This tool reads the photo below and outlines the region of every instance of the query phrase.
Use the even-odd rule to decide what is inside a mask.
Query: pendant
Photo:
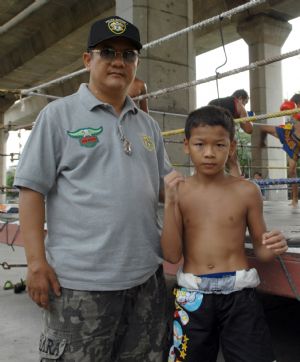
[[[126,139],[124,139],[123,143],[123,147],[125,154],[129,155],[129,157],[132,153],[132,144]]]
[[[125,154],[130,156],[131,154],[132,156],[132,143],[126,139],[125,135],[124,134],[123,129],[121,125],[118,125],[118,129],[120,134],[120,139],[123,144],[123,149]]]

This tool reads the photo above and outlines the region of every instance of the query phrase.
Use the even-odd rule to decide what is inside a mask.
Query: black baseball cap
[[[99,20],[92,24],[89,35],[88,40],[87,46],[88,50],[94,47],[103,41],[115,38],[123,38],[127,39],[133,43],[137,50],[139,50],[142,48],[142,44],[140,42],[140,36],[138,28],[129,22],[117,16],[113,16]]]

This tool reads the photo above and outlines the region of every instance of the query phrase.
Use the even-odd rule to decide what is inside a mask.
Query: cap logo
[[[125,32],[127,23],[121,19],[114,18],[112,19],[107,20],[107,24],[110,31],[115,34],[118,35],[122,34]]]

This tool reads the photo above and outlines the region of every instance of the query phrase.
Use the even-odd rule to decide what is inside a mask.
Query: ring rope
[[[88,71],[86,70],[88,69],[84,68],[82,69],[66,75],[55,79],[37,86],[27,89],[21,89],[20,92],[21,95],[28,95],[28,93],[31,93],[37,90],[43,89],[48,87],[54,84],[62,83],[64,81],[72,78],[78,75],[80,75]],[[34,93],[34,95],[39,95],[38,93]]]
[[[248,117],[244,117],[236,119],[235,118],[233,122],[240,123],[248,121],[250,122],[256,120],[256,121],[261,120],[265,120],[265,119],[282,117],[282,116],[295,114],[300,112],[300,108],[294,108],[296,109],[275,112],[267,114],[259,115]],[[180,128],[182,129],[178,129],[167,131],[162,132],[163,137],[167,137],[184,133],[184,128]]]
[[[160,111],[153,110],[149,110],[149,113],[157,114],[161,114],[163,116],[174,116],[186,118],[188,116],[187,114],[175,113]]]
[[[300,108],[296,108],[292,110],[290,110],[280,111],[272,113],[260,115],[250,116],[252,117],[246,117],[235,119],[233,120],[237,123],[240,123],[248,121],[255,121],[262,120],[270,118],[278,118],[287,115],[292,115],[298,113],[300,113]],[[180,128],[182,129],[178,129],[167,131],[165,131],[161,132],[164,138],[165,137],[169,137],[175,135],[183,134],[184,132],[184,128]],[[0,129],[4,129],[15,130],[21,129],[32,126],[32,122],[31,124],[19,126],[10,124],[8,125],[0,125]],[[166,115],[176,115],[185,117],[181,114],[170,113],[166,112],[162,112],[161,114]],[[159,113],[161,113],[157,111],[153,112]]]
[[[291,189],[289,184],[287,187],[273,188],[275,187],[270,188],[269,186],[260,186],[261,190],[266,190],[270,192],[271,191],[280,191],[289,190]]]
[[[20,155],[20,153],[14,152],[7,154],[0,153],[0,157],[13,157],[15,155]]]
[[[243,165],[245,166],[240,166],[246,169],[258,169],[275,170],[287,169],[290,167],[286,166],[268,166],[250,165]],[[195,165],[188,163],[190,164],[176,164],[172,163],[172,166],[176,167],[180,167],[193,168],[194,166]],[[300,167],[297,167],[297,169],[300,169]]]
[[[223,78],[249,70],[253,70],[259,67],[271,64],[275,62],[289,58],[300,54],[300,48],[292,51],[275,56],[266,59],[253,62],[248,65],[240,67],[221,73],[197,80],[181,83],[174,86],[169,87],[152,92],[133,98],[133,100],[138,101],[147,98],[152,98],[170,93],[175,91],[180,90],[201,84],[207,83],[219,79]]]
[[[61,98],[60,96],[48,95],[49,94],[39,93],[34,92],[30,92],[26,95],[31,96],[38,96],[47,98],[51,99],[55,99],[53,100]]]
[[[6,189],[6,192],[19,192],[19,189],[14,187],[8,186],[0,185],[0,192],[5,192]]]
[[[300,184],[300,178],[279,178],[277,179],[261,179],[263,180],[252,179],[250,180],[261,186],[277,185],[281,185],[288,184],[286,185],[293,184]]]
[[[159,95],[168,93],[175,90],[182,89],[199,84],[202,84],[213,80],[220,79],[224,77],[244,71],[248,70],[274,62],[293,56],[300,54],[300,49],[264,60],[251,63],[250,65],[242,67],[226,72],[222,73],[206,78],[195,81],[183,83],[178,85],[154,92],[148,93],[144,95],[133,98],[135,100],[141,100],[147,98],[155,97]],[[43,84],[27,89],[16,90],[12,90],[12,93],[15,93],[23,95],[27,95],[37,90],[42,89],[54,84],[63,82],[64,80],[69,79],[86,72],[88,70],[84,68],[80,70],[58,78]],[[253,6],[266,1],[263,0],[257,0],[244,5],[251,5]],[[152,43],[147,43],[145,47],[150,44]],[[9,92],[9,90],[2,90],[4,91]],[[219,19],[219,16],[216,17]]]
[[[20,89],[6,89],[0,88],[0,96],[4,96],[8,94],[11,94],[20,95],[21,91]]]
[[[292,57],[300,54],[300,49],[295,49],[297,50],[292,51],[259,61],[253,62],[248,65],[233,69],[226,72],[221,73],[197,80],[186,82],[173,86],[169,87],[156,91],[152,92],[133,98],[134,101],[139,101],[148,98],[152,98],[179,90],[185,89],[194,86],[201,84],[207,83],[215,80],[223,78],[249,70],[250,70]],[[39,96],[40,94],[34,91],[45,88],[54,84],[61,83],[65,80],[70,79],[87,71],[85,68],[80,70],[61,77],[55,79],[46,83],[27,89],[16,90],[12,90],[12,93],[17,94],[26,95],[30,94],[31,95]],[[11,92],[8,90],[3,90],[1,91]]]
[[[22,129],[31,129],[33,126],[34,122],[31,122],[31,123],[19,125],[14,125],[10,123],[8,125],[0,124],[0,130],[2,129],[10,131],[14,131]]]
[[[224,17],[229,18],[238,13],[244,11],[261,4],[266,3],[266,0],[252,0],[247,3],[232,9],[228,11],[214,17],[193,25],[164,37],[151,42],[147,43],[143,46],[143,49],[151,48],[159,44],[172,38],[176,37],[189,31],[195,30],[200,28],[206,26],[210,25],[220,19],[220,16]],[[21,94],[26,95],[30,92],[36,91],[36,90],[45,88],[51,85],[59,83],[63,81],[81,74],[87,72],[86,68],[80,70],[61,77],[55,79],[46,83],[30,88],[21,90]]]
[[[169,87],[156,91],[152,92],[133,98],[134,101],[139,101],[148,98],[152,98],[179,90],[185,89],[194,86],[201,84],[207,83],[215,80],[220,79],[249,70],[250,70],[292,57],[300,54],[300,48],[295,50],[276,56],[262,60],[250,63],[249,65],[233,69],[222,73],[197,80],[186,82],[173,86]],[[6,89],[1,89],[2,92],[25,95],[32,95],[37,96],[42,95],[34,91],[45,88],[54,84],[61,83],[65,80],[70,79],[87,71],[85,68],[80,70],[61,77],[40,85],[27,89],[23,89],[19,90],[15,89],[11,91]],[[48,98],[53,97],[57,97],[49,95]]]
[[[206,27],[220,21],[220,18],[231,18],[232,16],[256,6],[261,4],[266,3],[266,0],[252,0],[245,4],[236,7],[228,11],[222,13],[206,20],[199,22],[188,27],[168,35],[156,40],[150,42],[144,45],[142,49],[148,49],[161,44],[164,42],[175,38],[186,33]]]
[[[272,118],[276,118],[288,115],[292,115],[300,112],[300,108],[294,108],[296,109],[281,111],[275,112],[261,115],[257,115],[249,117],[244,117],[236,119],[235,118],[235,122],[240,123],[247,121],[251,121],[250,122],[254,121],[258,121],[267,119]]]

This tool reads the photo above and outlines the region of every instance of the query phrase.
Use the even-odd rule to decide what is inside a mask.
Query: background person
[[[113,16],[95,22],[91,27],[86,51],[83,55],[83,61],[89,73],[89,82],[80,86],[78,92],[49,104],[40,113],[21,157],[15,179],[15,185],[20,188],[20,220],[28,266],[27,285],[29,294],[33,301],[43,308],[43,327],[39,347],[41,360],[45,361],[102,362],[121,361],[152,362],[162,361],[162,352],[165,341],[166,319],[166,287],[161,263],[160,232],[156,219],[159,192],[163,189],[163,178],[170,170],[158,124],[145,113],[140,111],[128,95],[128,89],[136,74],[141,46],[139,31],[134,25],[119,17]],[[45,205],[47,210],[47,237],[44,243]]]
[[[253,178],[255,180],[262,180],[262,173],[257,171],[257,172],[254,173]],[[265,186],[259,186],[262,194],[263,198],[265,198],[265,191],[266,191],[264,187]]]
[[[143,95],[147,93],[147,88],[146,83],[142,80],[136,77],[135,77],[134,81],[131,84],[129,88],[128,95],[132,98],[134,98]],[[143,110],[144,112],[149,113],[148,105],[148,101],[147,98],[144,98],[144,99],[137,101],[137,106],[138,104],[139,108]]]
[[[237,89],[239,90],[234,91],[232,95],[234,97],[240,101],[245,107],[249,101],[249,96],[246,90],[242,89]]]
[[[227,110],[230,112],[233,118],[243,118],[248,116],[244,105],[248,103],[249,97],[247,92],[243,90],[238,90],[232,93],[238,95],[236,96],[232,95],[232,96],[215,99],[210,101],[208,105],[213,105],[225,108]],[[235,151],[228,159],[227,166],[231,175],[236,176],[242,176],[240,165],[238,158],[237,151]],[[253,126],[251,122],[246,121],[246,122],[239,123],[241,127],[246,133],[251,134],[253,130]]]
[[[257,124],[260,128],[261,132],[261,146],[264,147],[266,135],[269,134],[279,139],[283,149],[287,153],[288,159],[288,178],[297,178],[297,165],[300,154],[300,113],[295,113],[297,114],[292,115],[291,120],[289,123],[282,126],[276,126],[264,124]],[[280,109],[282,111],[294,109],[300,107],[300,94],[294,94],[290,101],[286,100],[281,104]],[[294,209],[298,207],[298,184],[292,184],[292,196],[291,205]]]

